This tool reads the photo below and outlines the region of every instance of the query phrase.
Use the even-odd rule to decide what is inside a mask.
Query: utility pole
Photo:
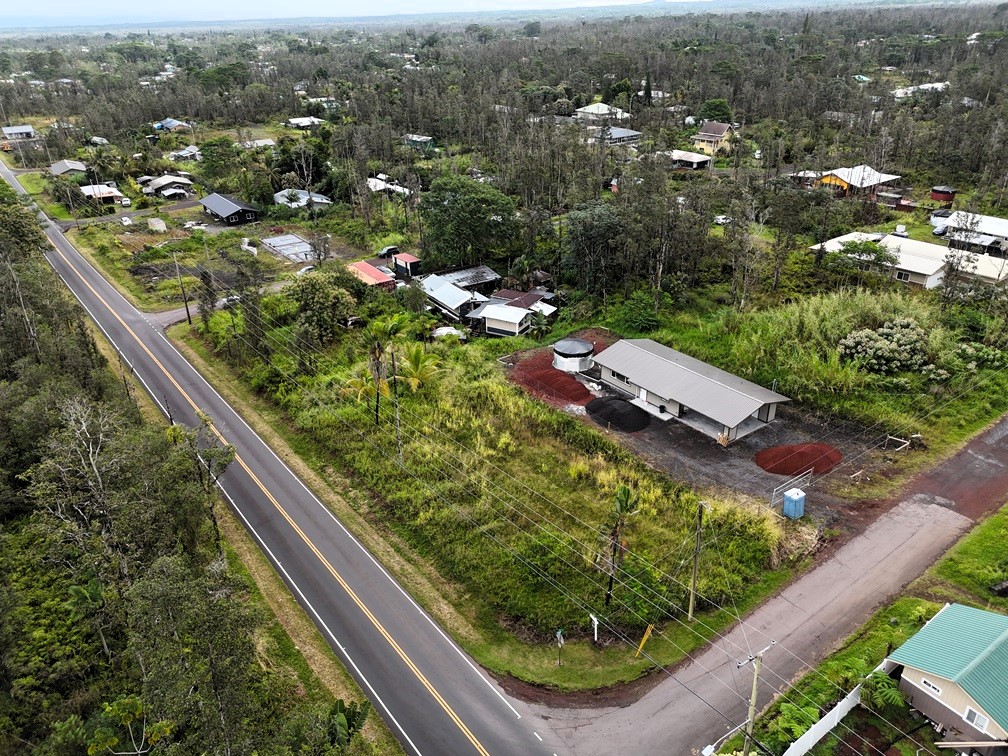
[[[775,645],[775,641],[771,641],[770,645],[752,655],[737,664],[737,669],[752,662],[754,665],[754,671],[753,682],[746,723],[743,756],[750,756],[751,748],[753,740],[752,736],[756,711],[757,696],[759,676],[761,671],[763,657],[766,652]]]
[[[184,303],[188,325],[191,327],[192,323],[187,296],[182,279],[175,249],[173,246],[172,254],[181,291]]]
[[[695,604],[698,576],[699,561],[701,550],[701,533],[704,507],[706,502],[701,501],[698,506],[695,547],[693,561],[692,577],[691,581],[688,614],[688,621],[692,623],[694,616]]]

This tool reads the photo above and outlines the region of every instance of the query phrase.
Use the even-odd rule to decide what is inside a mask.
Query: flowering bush
[[[927,341],[926,335],[914,320],[907,318],[900,318],[885,324],[877,330],[863,329],[850,333],[839,342],[838,349],[842,359],[855,362],[865,371],[881,375],[891,375],[896,373],[923,369],[927,361],[926,347]]]

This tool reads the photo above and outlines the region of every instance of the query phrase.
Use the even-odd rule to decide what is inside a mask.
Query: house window
[[[254,218],[254,214],[252,213],[247,213],[246,212],[245,217],[247,220],[251,220]]]
[[[966,711],[965,720],[982,732],[984,732],[989,720],[987,718],[971,708],[967,706]]]
[[[933,693],[934,695],[939,696],[941,695],[941,689],[937,686],[925,678],[921,678],[921,686]]]
[[[906,271],[896,271],[896,275],[895,277],[897,281],[906,282],[910,282],[910,273]]]
[[[630,382],[629,378],[626,376],[613,370],[612,373],[614,379],[629,384]]]

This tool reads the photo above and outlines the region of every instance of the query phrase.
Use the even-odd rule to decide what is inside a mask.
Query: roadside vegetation
[[[170,750],[189,753],[227,749],[232,753],[372,753],[396,748],[381,726],[365,728],[366,714],[349,719],[331,690],[316,678],[276,620],[268,621],[264,600],[218,530],[216,493],[199,470],[206,459],[220,472],[231,458],[231,449],[213,447],[201,430],[144,422],[129,382],[114,374],[90,334],[82,310],[73,304],[40,254],[45,242],[31,213],[20,206],[5,185],[0,195],[0,407],[0,573],[0,754]]]

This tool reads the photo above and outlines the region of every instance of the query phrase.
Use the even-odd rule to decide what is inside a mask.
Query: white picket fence
[[[790,745],[783,756],[802,756],[810,750],[824,737],[854,708],[860,703],[861,684],[859,684],[806,732]],[[874,671],[884,670],[886,666],[884,660]]]

